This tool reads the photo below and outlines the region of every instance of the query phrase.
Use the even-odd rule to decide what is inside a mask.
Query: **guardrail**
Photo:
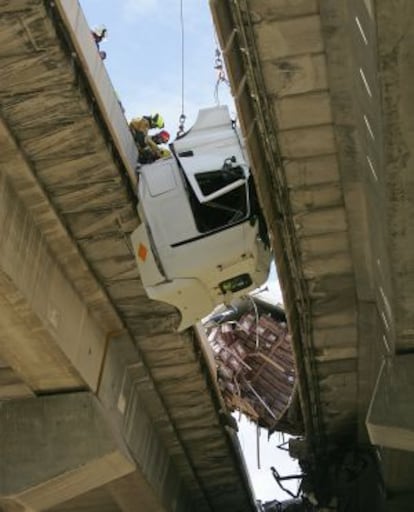
[[[97,50],[96,45],[91,35],[91,30],[78,1],[74,0],[56,0],[55,4],[57,8],[75,49],[105,122],[113,139],[114,143],[131,180],[131,184],[135,187],[137,181],[135,173],[135,168],[138,156],[136,145],[131,134],[124,114],[120,106],[118,98],[107,71]]]

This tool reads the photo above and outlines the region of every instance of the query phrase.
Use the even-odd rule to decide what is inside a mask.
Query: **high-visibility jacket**
[[[142,117],[138,118],[138,117],[132,119],[129,124],[130,127],[133,131],[145,133],[144,134],[146,137],[150,128],[150,124],[147,118],[146,117]]]
[[[133,118],[129,124],[130,128],[133,133],[135,138],[141,148],[145,148],[145,146],[149,146],[155,155],[159,156],[159,149],[157,145],[148,135],[148,132],[151,127],[149,121],[145,116],[140,118]],[[139,137],[135,137],[136,133]]]

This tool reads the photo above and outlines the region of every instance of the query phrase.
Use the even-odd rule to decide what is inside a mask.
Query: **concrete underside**
[[[366,415],[382,359],[413,350],[414,316],[413,254],[414,236],[412,193],[413,101],[412,87],[414,35],[413,24],[414,4],[408,0],[343,0],[297,0],[246,0],[230,3],[210,0],[212,10],[219,35],[261,199],[272,235],[278,270],[293,338],[300,377],[300,390],[309,441],[316,453],[325,453],[345,442],[366,443],[369,439],[365,425]],[[408,510],[409,494],[414,488],[412,453],[383,448],[382,461],[389,497],[389,510]]]
[[[74,50],[68,42],[55,4],[38,0],[0,1],[0,197],[1,238],[0,255],[0,368],[1,398],[13,399],[17,407],[44,400],[43,395],[80,396],[87,390],[93,393],[103,409],[102,416],[109,423],[115,446],[124,446],[134,464],[129,474],[117,473],[112,484],[103,478],[86,488],[80,480],[77,497],[75,485],[71,487],[71,494],[60,496],[63,505],[42,498],[36,504],[17,498],[28,486],[3,492],[5,507],[28,506],[39,510],[53,506],[53,510],[133,510],[139,502],[144,510],[223,510],[248,511],[253,506],[250,490],[239,460],[237,444],[220,419],[219,408],[223,406],[218,397],[202,351],[192,330],[176,335],[177,312],[167,305],[148,300],[141,284],[129,242],[129,235],[139,223],[131,188]],[[96,432],[91,424],[82,434],[84,443],[95,437]],[[61,436],[59,447],[63,454],[73,449]],[[96,55],[96,67],[103,66],[90,39],[88,52]]]

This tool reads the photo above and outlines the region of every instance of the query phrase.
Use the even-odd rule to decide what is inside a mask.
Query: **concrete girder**
[[[341,335],[340,345],[331,335],[339,326],[356,335],[357,308],[355,302],[354,270],[350,247],[348,218],[344,203],[335,127],[335,118],[330,87],[321,7],[313,1],[238,2],[229,7],[210,0],[227,62],[230,81],[235,88],[240,76],[247,76],[247,84],[237,97],[240,121],[245,136],[258,190],[269,228],[273,235],[274,248],[298,364],[302,402],[309,439],[324,440],[319,446],[322,451],[327,448],[326,433],[333,438],[355,432],[356,401],[356,339]],[[321,344],[322,339],[327,341],[329,357]],[[329,372],[338,373],[338,379],[329,378]],[[319,345],[317,349],[318,361],[314,361],[316,341]],[[336,394],[341,395],[341,404],[336,405]],[[235,37],[230,31],[238,28]]]
[[[151,379],[136,348],[126,333],[110,339],[107,348],[107,352],[97,395],[100,402],[107,412],[116,431],[121,435],[137,465],[134,472],[121,480],[111,483],[108,488],[117,503],[124,512],[134,511],[139,503],[145,510],[163,510],[186,511],[189,500],[182,477],[182,473],[177,471],[176,459],[164,447],[177,444],[175,429],[162,413],[162,405],[151,384]],[[196,500],[200,492],[195,488],[190,499]],[[180,452],[181,447],[177,446],[176,453]]]
[[[0,503],[7,505],[11,503],[33,511],[45,510],[57,504],[133,472],[136,467],[122,445],[116,442],[107,425],[97,402],[91,393],[81,392],[4,402],[0,408],[0,451],[2,455],[0,462]]]
[[[82,256],[67,227],[67,222],[61,218],[54,202],[54,196],[42,181],[43,175],[58,187],[58,200],[62,195],[62,183],[84,190],[79,181],[111,183],[119,192],[118,202],[127,210],[127,194],[116,164],[98,126],[92,123],[90,106],[73,71],[73,63],[66,66],[60,66],[64,56],[52,24],[45,12],[41,1],[28,1],[20,3],[26,7],[23,22],[20,14],[5,16],[1,24],[1,43],[0,60],[3,71],[11,82],[3,81],[0,86],[0,97],[2,101],[0,140],[2,151],[0,157],[0,169],[3,174],[8,174],[11,182],[42,233],[52,253],[63,267],[73,286],[102,325],[109,331],[117,330],[122,326],[117,313]],[[30,33],[32,38],[42,41],[42,52],[36,51],[27,42],[27,35],[21,24],[30,25],[36,34]],[[121,213],[110,204],[118,224],[124,225],[125,210]],[[130,204],[129,209],[137,225],[138,219]],[[83,206],[94,200],[88,195],[88,201],[82,201]],[[109,203],[99,204],[100,213]],[[14,56],[16,51],[23,54],[19,57]],[[82,133],[82,146],[78,141]],[[38,81],[43,76],[44,84]],[[5,58],[8,68],[3,66]]]
[[[181,512],[188,510],[189,499],[181,474],[177,469],[175,462],[163,445],[166,439],[171,447],[175,434],[173,426],[161,416],[155,421],[147,414],[148,402],[156,400],[153,393],[148,393],[149,375],[129,337],[125,335],[110,339],[96,397],[88,392],[69,393],[5,402],[0,409],[0,452],[5,454],[0,461],[0,472],[2,504],[8,509],[18,506],[33,510],[55,509],[60,511],[61,502],[69,502],[62,508],[71,507],[71,502],[82,503],[81,495],[104,485],[121,511],[128,512],[138,508],[154,512],[176,511]],[[195,486],[192,490],[191,503],[199,502],[199,511],[203,510],[203,496]],[[43,461],[46,468],[36,472],[35,461]],[[85,503],[89,503],[89,496],[85,494]],[[9,442],[13,449],[6,451]],[[33,442],[33,451],[27,446]],[[10,466],[16,470],[8,472]],[[80,449],[79,459],[75,458]]]
[[[84,387],[86,382],[92,389],[96,389],[103,359],[106,333],[97,324],[50,253],[42,235],[24,205],[19,199],[5,174],[2,172],[0,179],[0,217],[3,228],[1,232],[0,267],[0,296],[2,312],[0,324],[0,351],[2,358],[22,376],[32,389],[42,391]]]
[[[412,378],[413,363],[408,354],[414,347],[414,232],[413,183],[414,109],[413,92],[414,4],[409,0],[327,0],[322,2],[274,0],[255,0],[227,3],[210,0],[228,68],[257,183],[269,225],[273,232],[279,277],[285,286],[285,301],[297,352],[304,411],[323,420],[307,424],[307,432],[326,433],[325,446],[332,440],[334,446],[344,432],[352,443],[369,442],[365,425],[366,413],[382,356],[386,355],[386,365],[378,383],[369,418],[370,440],[388,447],[379,449],[388,493],[388,510],[409,510],[412,502],[414,455],[413,451]],[[328,163],[321,172],[305,172],[303,162],[318,162],[322,158]],[[300,251],[291,251],[291,243],[296,237]],[[303,357],[314,363],[317,372],[302,362]],[[269,172],[272,152],[277,155],[276,164]],[[305,378],[318,399],[302,385]],[[394,368],[386,379],[385,369]],[[295,173],[288,173],[293,161]],[[302,320],[310,316],[310,326]],[[294,213],[294,226],[289,222]]]
[[[414,31],[412,27],[414,16],[414,5],[406,0],[397,0],[389,1],[377,0],[373,1],[378,40],[378,68],[381,79],[382,117],[383,128],[387,135],[382,144],[382,168],[376,170],[378,177],[377,187],[383,190],[387,207],[383,214],[389,226],[389,253],[393,271],[392,275],[394,288],[384,287],[384,294],[392,305],[392,318],[386,318],[394,324],[397,336],[396,349],[403,351],[412,351],[414,347],[414,215],[413,191],[414,187],[413,171],[414,165],[413,152],[414,136],[413,113],[413,91],[411,85],[413,74],[413,57]],[[386,268],[382,259],[383,273]]]
[[[414,393],[414,377],[413,373],[414,363],[414,354],[398,355],[392,360],[384,360],[373,395],[367,417],[367,427],[372,444],[395,449],[414,452],[414,416],[412,404],[412,400]]]

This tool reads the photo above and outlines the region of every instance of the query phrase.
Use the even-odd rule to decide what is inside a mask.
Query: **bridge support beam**
[[[115,501],[123,512],[133,512],[137,510],[145,510],[149,512],[172,510],[176,512],[184,512],[189,509],[190,503],[187,492],[176,466],[173,455],[168,452],[165,447],[174,441],[176,445],[175,452],[181,450],[174,433],[174,429],[162,411],[162,407],[140,356],[128,335],[125,333],[112,337],[109,341],[101,379],[97,395],[100,402],[111,415],[111,420],[122,436],[137,466],[134,472],[119,480],[112,482],[108,487]]]
[[[172,427],[164,422],[162,417],[155,421],[147,412],[147,400],[155,401],[149,387],[149,377],[135,348],[128,335],[124,334],[110,339],[97,394],[87,392],[65,393],[4,402],[0,408],[0,507],[8,511],[23,510],[38,511],[48,509],[102,486],[111,494],[114,501],[123,512],[132,512],[138,509],[150,512],[187,511],[190,505],[187,493],[173,459],[164,446],[165,439],[172,434]]]
[[[414,354],[398,355],[392,360],[385,360],[382,365],[373,395],[367,417],[367,427],[372,444],[400,450],[414,451],[414,411],[412,404],[414,393]]]
[[[12,510],[18,508],[34,511],[44,510],[131,473],[136,469],[121,441],[116,441],[104,418],[101,407],[91,393],[82,392],[4,402],[0,409],[0,505]]]
[[[92,390],[96,390],[103,359],[106,333],[95,320],[85,304],[78,295],[51,253],[44,237],[26,207],[17,194],[6,173],[0,172],[0,280],[0,357],[19,374],[34,391],[74,390],[85,387],[85,382]]]

